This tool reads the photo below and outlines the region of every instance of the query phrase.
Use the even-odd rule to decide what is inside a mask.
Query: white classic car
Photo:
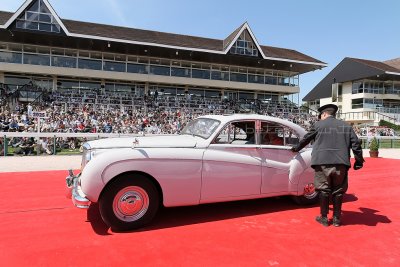
[[[80,174],[75,176],[70,170],[67,179],[68,196],[72,198],[74,205],[80,208],[88,208],[90,204],[98,202],[101,216],[104,222],[116,230],[129,230],[144,226],[152,220],[161,205],[168,207],[194,205],[205,203],[261,198],[274,196],[291,195],[298,204],[308,204],[315,203],[318,197],[313,185],[313,171],[310,167],[311,149],[307,148],[298,153],[294,153],[290,149],[306,132],[303,128],[289,121],[267,116],[257,115],[238,114],[229,116],[217,115],[202,116],[190,122],[182,131],[180,135],[173,135],[102,139],[85,143]]]

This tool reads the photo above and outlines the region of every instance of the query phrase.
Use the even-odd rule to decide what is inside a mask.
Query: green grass
[[[83,154],[78,150],[80,149],[73,149],[75,150],[67,149],[62,149],[61,151],[57,151],[56,155],[78,155]],[[14,156],[14,154],[15,148],[11,147],[8,147],[7,156]],[[34,153],[32,156],[38,155],[37,154],[36,149]],[[42,153],[41,155],[47,155],[46,153]],[[18,155],[21,156],[22,156],[22,154]],[[2,154],[1,156],[3,156]],[[17,154],[16,156],[18,156]]]
[[[379,147],[382,148],[400,148],[400,140],[379,140]]]
[[[57,155],[78,155],[83,154],[78,150],[80,149],[71,150],[73,149],[63,149],[59,152],[57,152]]]

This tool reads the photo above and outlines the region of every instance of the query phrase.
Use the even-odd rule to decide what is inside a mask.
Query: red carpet
[[[124,266],[124,264],[146,266],[400,266],[400,205],[399,160],[377,159],[368,158],[363,170],[350,172],[350,186],[343,205],[343,226],[338,228],[331,227],[325,228],[313,221],[319,207],[299,207],[286,198],[278,198],[167,209],[163,210],[151,226],[137,232],[113,233],[103,224],[95,206],[88,211],[75,209],[69,200],[64,197],[64,172],[0,173],[0,262],[1,266]]]

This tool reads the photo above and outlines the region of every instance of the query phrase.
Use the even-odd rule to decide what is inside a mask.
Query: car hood
[[[96,141],[89,141],[88,143],[91,149],[100,149],[123,148],[133,148],[131,147],[140,148],[191,148],[196,147],[197,142],[197,138],[193,136],[187,135],[166,135],[162,136],[154,136],[132,137],[113,138],[94,140]]]

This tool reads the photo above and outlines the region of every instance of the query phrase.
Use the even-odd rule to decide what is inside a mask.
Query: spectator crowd
[[[192,100],[185,97],[184,101],[180,99],[161,98],[156,94],[146,96],[138,102],[139,106],[124,107],[122,100],[117,100],[114,104],[111,96],[109,99],[97,98],[94,106],[90,93],[61,101],[56,101],[63,97],[60,93],[48,94],[43,94],[42,101],[25,104],[16,102],[11,109],[8,103],[3,103],[0,112],[0,132],[85,133],[149,134],[179,134],[188,122],[202,115],[241,112],[254,112],[288,120],[300,125],[306,129],[310,128],[318,118],[307,112],[302,112],[299,108],[288,105],[284,106],[279,103],[265,107],[256,103],[238,103],[224,100],[218,101]],[[14,148],[14,154],[30,155],[35,152],[51,154],[54,148],[54,143],[48,137],[36,141],[32,138],[13,138],[7,142],[9,146]],[[393,128],[362,128],[355,126],[356,133],[360,136],[366,136],[372,134],[382,136],[394,136]],[[76,149],[80,147],[80,141],[76,138],[66,138],[57,141],[58,148]],[[44,118],[37,119],[33,114],[40,111],[46,114]],[[0,137],[0,151],[4,146],[3,141]],[[107,100],[109,104],[101,104],[102,100]],[[190,105],[188,101],[195,105]],[[251,106],[256,108],[251,110]]]

